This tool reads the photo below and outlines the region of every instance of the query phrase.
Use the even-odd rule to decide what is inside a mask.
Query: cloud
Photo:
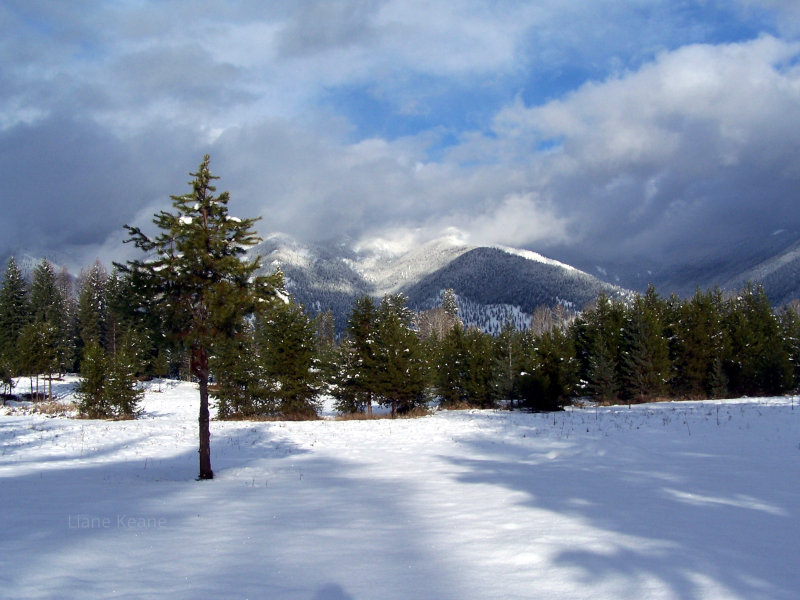
[[[551,139],[556,146],[539,167],[543,177],[538,191],[555,205],[557,215],[570,220],[569,230],[583,243],[607,258],[636,252],[649,259],[658,252],[681,245],[688,255],[694,242],[710,238],[720,245],[726,236],[739,237],[746,231],[766,231],[780,220],[800,229],[800,219],[794,209],[800,165],[800,144],[795,133],[800,125],[800,69],[796,67],[800,46],[765,36],[752,42],[712,46],[694,45],[667,52],[635,72],[585,85],[563,99],[528,108],[518,101],[499,113],[496,120],[497,135],[514,141],[526,140],[532,145]]]
[[[0,222],[0,256],[21,246],[70,249],[80,256],[112,253],[123,223],[147,224],[153,212],[168,206],[168,195],[185,192],[188,175],[208,151],[221,188],[232,191],[232,210],[242,216],[261,215],[260,232],[285,231],[307,240],[407,231],[424,240],[454,228],[470,242],[518,245],[555,252],[578,251],[597,260],[660,260],[666,251],[685,259],[697,251],[699,237],[720,249],[729,238],[799,224],[793,207],[798,181],[798,47],[777,23],[795,5],[774,1],[680,5],[670,2],[424,2],[353,0],[349,2],[237,3],[73,3],[7,2],[0,6],[0,166],[8,218]]]

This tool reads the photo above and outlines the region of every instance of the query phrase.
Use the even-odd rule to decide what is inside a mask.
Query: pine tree
[[[664,333],[664,328],[659,316],[659,302],[652,289],[648,291],[649,297],[637,296],[631,306],[626,310],[625,325],[622,343],[622,395],[630,400],[643,401],[648,397],[662,395],[666,390],[666,383],[670,374],[669,348]]]
[[[274,416],[277,412],[276,400],[273,394],[274,388],[262,365],[252,330],[248,328],[235,337],[222,340],[216,344],[210,367],[215,379],[214,385],[210,387],[210,392],[216,400],[219,418],[224,419],[259,418]]]
[[[730,359],[727,363],[727,374],[733,391],[738,394],[780,394],[789,389],[792,379],[792,368],[788,349],[783,342],[778,323],[765,292],[762,287],[748,284],[736,299],[731,301],[728,314],[726,318],[730,343]]]
[[[143,304],[143,299],[137,299],[133,291],[130,273],[122,273],[119,268],[115,267],[111,274],[107,277],[104,287],[105,297],[103,303],[106,308],[105,339],[106,348],[112,353],[116,350],[118,337],[123,336],[123,332],[134,326],[137,305]]]
[[[58,348],[59,359],[58,364],[61,373],[76,371],[79,363],[79,354],[77,344],[78,335],[76,318],[77,312],[77,299],[74,292],[73,278],[66,267],[62,267],[56,275],[56,287],[63,302],[62,316],[63,321],[59,331],[60,342]]]
[[[442,303],[441,307],[445,314],[447,314],[454,322],[460,322],[459,313],[456,296],[454,291],[451,287],[443,291],[442,296]]]
[[[107,275],[100,263],[96,262],[83,276],[78,301],[76,318],[80,343],[80,347],[85,347],[94,342],[106,347],[107,309],[106,285]]]
[[[506,321],[499,334],[494,341],[494,351],[495,369],[499,395],[503,398],[513,401],[520,399],[519,376],[523,369],[522,365],[524,361],[525,333],[516,329],[511,321]]]
[[[110,357],[109,366],[105,386],[105,394],[107,403],[112,407],[113,416],[117,418],[131,419],[139,415],[139,405],[144,393],[138,383],[136,372],[137,366],[135,348],[126,344]]]
[[[277,281],[273,278],[252,277],[259,266],[259,257],[249,261],[241,260],[247,249],[259,240],[252,228],[255,220],[230,217],[228,209],[229,194],[225,192],[215,196],[214,178],[209,171],[209,158],[206,154],[191,182],[192,192],[171,198],[174,212],[160,211],[153,221],[161,232],[152,239],[136,227],[126,226],[131,241],[147,255],[147,259],[131,261],[118,267],[131,275],[138,301],[142,308],[161,321],[166,332],[189,352],[191,359],[191,372],[199,383],[199,479],[212,479],[209,422],[209,358],[218,342],[235,336],[243,327],[243,315],[254,312],[259,301],[271,302]]]
[[[33,320],[47,322],[55,324],[61,317],[61,312],[63,301],[56,283],[56,275],[52,264],[43,259],[35,268],[33,274],[30,295],[30,303]]]
[[[598,401],[604,403],[613,403],[619,398],[620,388],[617,373],[617,361],[616,354],[607,341],[599,338],[591,355],[591,361],[588,375],[589,379],[589,393]]]
[[[673,393],[693,397],[709,397],[714,387],[714,394],[725,395],[720,387],[724,382],[719,370],[723,360],[728,353],[728,339],[727,330],[723,322],[726,311],[721,291],[715,288],[706,292],[697,291],[689,301],[681,303],[672,302],[672,316],[666,327],[669,338],[672,342],[670,351],[674,366],[674,371],[672,385]]]
[[[319,407],[316,400],[319,388],[319,371],[316,363],[314,329],[313,323],[299,306],[291,302],[271,310],[268,316],[257,321],[256,341],[266,377],[273,383],[273,391],[272,395],[275,399],[278,413],[285,418],[316,418]]]
[[[348,320],[347,332],[348,337],[339,354],[334,389],[334,395],[342,406],[336,409],[348,413],[352,407],[365,412],[372,417],[372,405],[376,375],[376,348],[377,310],[372,299],[366,295],[356,299]]]
[[[436,392],[443,406],[449,408],[468,403],[466,380],[467,376],[467,354],[468,350],[463,327],[457,324],[441,341],[436,371]]]
[[[8,261],[4,276],[3,284],[0,288],[0,361],[8,372],[9,381],[12,373],[16,371],[15,362],[18,338],[23,328],[31,319],[27,291],[27,287],[20,271],[13,257]]]
[[[371,417],[372,390],[363,385],[359,376],[363,371],[359,355],[354,342],[351,338],[347,338],[338,346],[333,365],[333,371],[331,375],[331,393],[335,399],[334,408],[340,413],[347,414],[366,413]]]
[[[76,394],[78,401],[78,409],[81,414],[92,419],[107,417],[110,413],[110,408],[107,404],[107,399],[104,392],[107,372],[107,356],[97,341],[90,341],[83,350],[81,365],[81,379],[78,383]]]
[[[588,392],[596,399],[603,402],[613,402],[618,399],[620,392],[620,360],[624,319],[624,308],[620,301],[613,301],[601,293],[592,308],[586,311],[576,322],[573,328],[577,356],[581,365],[581,372],[588,383]]]
[[[110,355],[95,341],[90,341],[84,350],[81,365],[81,378],[76,391],[79,412],[89,418],[107,418],[128,419],[135,418],[139,412],[139,405],[144,392],[139,386],[135,374],[135,367],[130,348],[126,345],[119,348],[116,354]]]
[[[462,404],[482,408],[490,408],[495,406],[499,395],[496,378],[493,339],[473,326],[465,331],[461,325],[457,324],[442,342],[442,353],[438,366],[438,391],[446,404]]]
[[[375,333],[372,344],[373,359],[371,379],[374,383],[374,389],[382,404],[390,405],[393,419],[399,412],[406,413],[425,402],[426,378],[427,374],[422,347],[419,339],[411,328],[414,316],[412,311],[406,306],[406,298],[399,294],[384,297],[378,311],[375,323]]]
[[[52,387],[52,375],[55,370],[65,370],[68,365],[72,351],[71,337],[69,333],[69,318],[67,310],[67,300],[63,295],[59,285],[59,281],[52,264],[43,259],[34,270],[33,275],[30,294],[30,307],[33,321],[40,323],[45,323],[50,327],[46,338],[51,345],[56,358],[53,362],[48,364],[48,378]]]
[[[578,363],[572,338],[564,331],[557,327],[535,337],[532,350],[532,355],[525,366],[525,370],[520,377],[520,388],[524,406],[535,411],[549,411],[562,410],[571,395],[575,393],[579,382]]]

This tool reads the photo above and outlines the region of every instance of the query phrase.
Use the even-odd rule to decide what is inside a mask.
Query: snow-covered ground
[[[159,394],[153,385],[144,400],[145,415],[137,421],[109,422],[15,414],[0,408],[0,598],[282,598],[310,600],[381,599],[591,598],[596,599],[797,599],[800,595],[800,408],[790,399],[758,399],[578,409],[558,414],[528,414],[493,411],[442,412],[416,420],[284,422],[212,422],[213,481],[197,482],[196,388],[170,381]]]

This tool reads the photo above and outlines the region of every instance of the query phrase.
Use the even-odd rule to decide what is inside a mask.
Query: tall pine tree
[[[228,215],[229,194],[225,192],[215,195],[214,179],[209,170],[210,156],[206,155],[189,183],[192,192],[172,197],[173,212],[161,211],[153,220],[160,232],[152,239],[137,227],[127,226],[131,241],[146,254],[146,258],[117,266],[130,274],[142,308],[161,320],[164,331],[185,348],[190,355],[191,372],[199,384],[199,479],[212,479],[209,422],[209,359],[217,343],[232,338],[244,327],[244,315],[253,312],[260,301],[270,302],[274,295],[275,279],[253,276],[259,267],[259,258],[243,260],[247,248],[260,241],[252,227],[257,219],[241,219]]]

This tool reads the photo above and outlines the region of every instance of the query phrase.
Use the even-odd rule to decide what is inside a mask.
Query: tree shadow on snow
[[[643,584],[643,579],[655,580],[674,597],[688,600],[703,597],[703,583],[711,581],[725,588],[731,598],[795,599],[800,589],[800,575],[796,567],[796,543],[800,536],[800,492],[797,488],[797,456],[776,462],[766,452],[755,456],[746,449],[730,448],[730,452],[715,452],[687,435],[681,444],[655,440],[650,452],[646,442],[627,445],[622,438],[610,444],[583,438],[548,437],[549,422],[540,419],[540,440],[513,443],[479,435],[467,441],[475,458],[449,457],[450,462],[466,470],[456,478],[464,483],[489,484],[525,493],[525,505],[578,519],[613,535],[600,535],[601,546],[562,549],[552,561],[554,567],[572,569],[587,587],[611,578],[623,578],[633,586]],[[556,430],[571,415],[560,414],[552,428]]]
[[[112,443],[102,461],[77,461],[32,472],[29,466],[7,470],[0,487],[0,554],[11,567],[0,572],[3,598],[126,597],[255,597],[312,600],[345,600],[379,593],[384,597],[463,598],[458,581],[427,549],[417,533],[404,529],[406,507],[399,501],[408,492],[394,482],[358,476],[358,466],[322,457],[275,434],[270,423],[227,428],[212,435],[212,457],[215,479],[195,482],[197,463],[196,449],[159,458],[156,448],[144,442],[141,460],[114,460]],[[405,593],[409,584],[422,589],[421,594]]]

